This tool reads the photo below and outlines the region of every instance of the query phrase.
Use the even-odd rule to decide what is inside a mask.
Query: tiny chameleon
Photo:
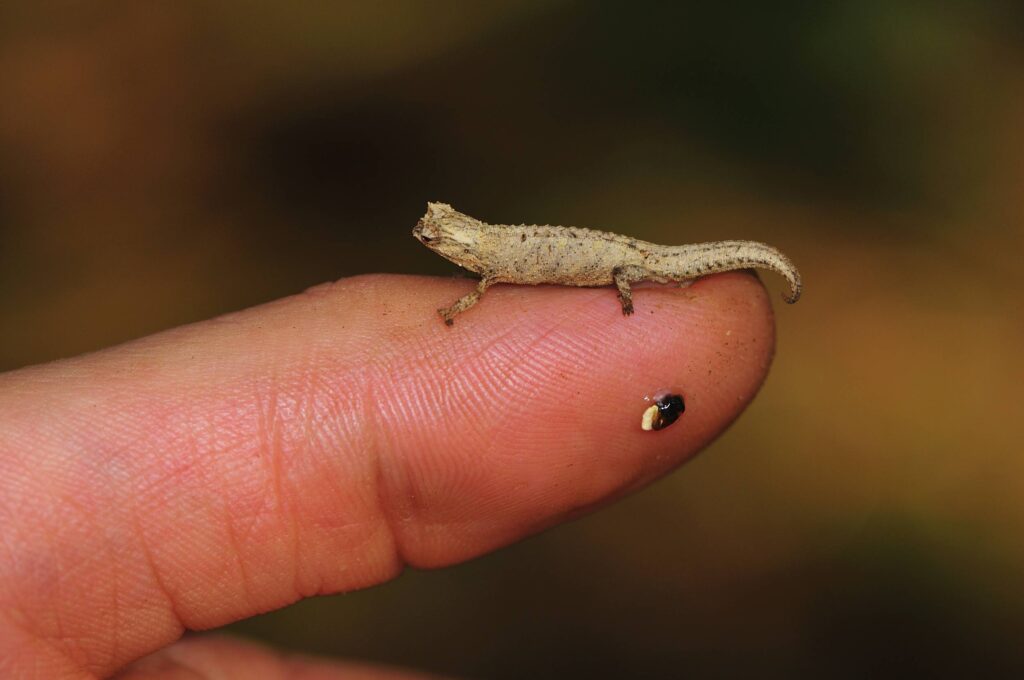
[[[662,283],[675,282],[684,283],[709,274],[748,268],[765,268],[781,274],[789,282],[790,292],[783,299],[792,304],[800,298],[802,287],[799,272],[785,255],[775,248],[759,242],[735,240],[673,246],[658,245],[619,234],[577,227],[526,225],[491,225],[459,212],[445,203],[428,203],[427,211],[413,229],[413,236],[433,251],[460,266],[481,276],[475,290],[448,307],[437,310],[448,326],[452,325],[456,316],[474,306],[490,286],[496,283],[529,284],[555,284],[586,287],[616,285],[624,316],[634,312],[631,284],[646,280]]]

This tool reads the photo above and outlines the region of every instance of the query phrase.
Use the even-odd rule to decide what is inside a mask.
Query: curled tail
[[[799,272],[789,259],[778,249],[763,243],[751,241],[720,241],[664,249],[663,253],[653,253],[648,256],[647,268],[658,276],[677,281],[693,279],[710,274],[749,268],[769,269],[786,278],[790,288],[789,294],[783,296],[786,303],[795,303],[801,296],[802,284]]]

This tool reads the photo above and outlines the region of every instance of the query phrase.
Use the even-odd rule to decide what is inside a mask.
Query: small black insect
[[[682,396],[675,394],[665,394],[657,399],[655,403],[644,412],[641,425],[643,430],[661,430],[676,422],[685,409],[685,404]]]

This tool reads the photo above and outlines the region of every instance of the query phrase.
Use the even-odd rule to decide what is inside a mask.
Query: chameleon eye
[[[420,238],[423,243],[428,243],[435,239],[432,237],[426,234],[421,233]]]

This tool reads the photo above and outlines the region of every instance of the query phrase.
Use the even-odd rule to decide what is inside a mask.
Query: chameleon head
[[[480,221],[454,210],[450,205],[442,203],[428,203],[427,212],[417,223],[412,232],[414,237],[429,248],[449,260],[473,272],[479,272],[481,267],[479,255],[479,238],[484,225]]]

